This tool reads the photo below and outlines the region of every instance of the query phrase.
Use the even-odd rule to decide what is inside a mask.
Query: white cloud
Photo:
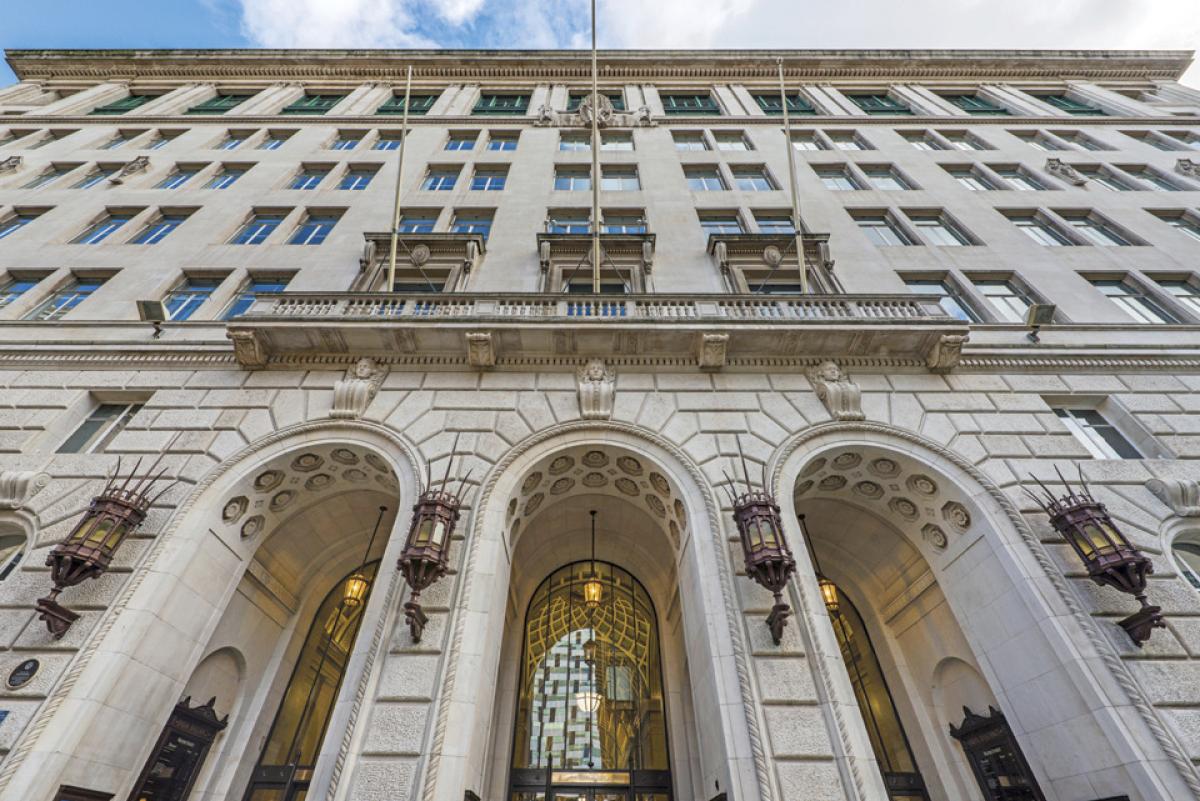
[[[475,16],[484,5],[485,0],[430,0],[439,16],[452,25],[460,25]]]
[[[304,47],[327,47],[338,48],[361,47],[422,47],[434,44],[414,32],[414,22],[401,0],[242,0],[242,26],[247,37],[260,46],[281,48]]]

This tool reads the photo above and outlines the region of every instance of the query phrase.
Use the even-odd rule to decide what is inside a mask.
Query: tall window
[[[980,322],[979,316],[960,297],[958,292],[945,281],[936,279],[906,279],[905,283],[911,292],[936,298],[940,306],[947,315],[966,322]]]
[[[248,133],[229,131],[226,135],[217,145],[216,149],[221,150],[233,150],[245,143],[248,137]]]
[[[221,278],[211,278],[189,277],[171,291],[163,301],[168,320],[179,322],[187,319],[206,302],[221,282]]]
[[[916,244],[908,234],[894,222],[888,214],[863,214],[855,216],[855,221],[860,228],[873,243],[879,246],[899,246]]]
[[[1188,280],[1161,280],[1157,283],[1169,293],[1182,305],[1188,308],[1193,314],[1200,315],[1200,287]]]
[[[100,185],[115,174],[118,168],[115,166],[109,166],[108,165],[95,167],[71,187],[77,189],[87,189]]]
[[[360,144],[364,136],[364,131],[340,131],[330,145],[330,149],[335,150],[353,150]]]
[[[22,186],[23,189],[33,189],[45,186],[59,179],[79,166],[78,164],[71,164],[69,165],[53,165],[45,169],[31,180]]]
[[[284,219],[285,214],[281,212],[271,213],[266,212],[260,213],[256,212],[238,231],[231,240],[229,244],[244,245],[258,245],[265,241]]]
[[[554,191],[579,191],[590,190],[591,186],[590,170],[586,167],[556,166],[554,177]]]
[[[45,300],[23,318],[27,320],[44,321],[52,321],[61,319],[70,311],[84,301],[103,285],[105,279],[85,279],[74,279],[54,292]]]
[[[636,165],[601,165],[601,181],[600,188],[604,191],[635,191],[641,188]]]
[[[478,233],[486,240],[489,236],[493,220],[493,214],[489,209],[479,211],[460,211],[456,213],[451,225],[451,231],[457,233]]]
[[[223,314],[221,319],[229,319],[245,313],[251,306],[259,294],[268,293],[277,293],[285,291],[290,279],[284,278],[250,278],[239,291]]]
[[[321,245],[337,223],[338,216],[330,214],[308,214],[287,242],[292,245]]]
[[[1189,532],[1176,538],[1172,544],[1172,552],[1180,569],[1181,575],[1194,589],[1200,590],[1200,536],[1195,532]]]
[[[527,112],[530,98],[529,94],[507,93],[483,93],[473,108],[472,113],[476,115],[503,115],[514,116],[523,115]]]
[[[459,172],[459,167],[430,167],[422,183],[421,188],[427,191],[452,191],[456,182]]]
[[[851,94],[847,97],[869,115],[912,115],[912,111],[903,103],[885,94]]]
[[[296,173],[291,182],[288,188],[298,190],[314,190],[328,174],[331,170],[327,167],[306,166]]]
[[[437,95],[412,93],[410,97],[409,116],[418,116],[427,114],[436,100]],[[403,94],[397,94],[390,97],[377,109],[376,114],[402,116],[404,112],[404,104],[405,98]]]
[[[1083,213],[1062,214],[1072,229],[1090,244],[1100,246],[1127,246],[1133,244],[1130,240],[1116,230],[1112,224],[1094,214]]]
[[[437,211],[406,211],[402,212],[398,229],[399,233],[429,233],[433,232],[438,216]]]
[[[507,167],[476,167],[472,180],[470,188],[476,191],[499,191],[505,188],[507,176]]]
[[[908,190],[912,188],[908,182],[893,168],[889,166],[867,166],[862,169],[873,189],[887,191]]]
[[[1011,281],[1003,279],[974,280],[975,286],[988,300],[993,309],[1002,321],[1012,323],[1024,323],[1028,309],[1034,302],[1024,290],[1017,286]]]
[[[330,110],[342,99],[342,95],[320,94],[306,94],[282,109],[279,113],[287,115],[323,115]]]
[[[248,99],[251,95],[241,94],[218,94],[213,97],[188,109],[184,114],[193,115],[220,115],[236,107]]]
[[[0,283],[0,309],[6,308],[40,282],[41,278],[10,276]]]
[[[1052,410],[1063,424],[1085,448],[1094,459],[1139,459],[1143,456],[1132,443],[1109,421],[1094,409],[1057,407]]]
[[[159,182],[155,187],[161,189],[174,189],[183,187],[189,181],[199,172],[200,167],[196,166],[187,166],[177,165],[175,169]]]
[[[683,151],[704,151],[709,149],[707,141],[702,131],[673,131],[672,136],[676,150]]]
[[[38,217],[41,213],[25,212],[18,211],[0,220],[0,239],[3,239],[15,233]]]
[[[1039,244],[1050,247],[1069,246],[1076,244],[1055,225],[1035,214],[1019,214],[1009,216],[1010,222],[1031,239]]]
[[[914,213],[908,215],[917,231],[927,244],[937,246],[970,246],[975,244],[962,227],[952,219],[943,213]]]
[[[302,647],[246,792],[247,801],[268,801],[272,799],[303,799],[307,789],[307,781],[320,754],[320,749],[359,630],[367,599],[353,604],[346,603],[348,581],[365,578],[371,588],[378,569],[378,562],[372,562],[344,578],[333,587],[318,608]]]
[[[492,151],[515,151],[518,145],[519,135],[518,133],[489,132],[487,143],[487,150]]]
[[[451,133],[448,138],[445,144],[444,149],[448,151],[468,151],[473,150],[478,137],[478,132],[472,131],[468,132]]]
[[[142,403],[101,403],[95,409],[57,450],[58,453],[90,453],[102,451],[119,434],[142,407]]]
[[[351,167],[342,177],[338,187],[341,190],[351,190],[358,191],[366,189],[377,172],[376,168],[360,167]]]
[[[647,230],[645,216],[640,212],[628,211],[630,212],[604,212],[602,222],[602,232],[606,234],[615,234],[636,235],[645,234]]]
[[[247,170],[247,168],[236,166],[225,165],[220,168],[204,186],[205,189],[225,189],[234,184]]]
[[[130,94],[125,97],[113,102],[95,108],[89,113],[92,115],[119,115],[124,114],[145,104],[154,98],[154,95],[150,95]]]
[[[258,145],[258,149],[263,150],[278,150],[290,137],[292,132],[288,131],[269,131],[263,141]]]
[[[162,214],[150,222],[130,240],[130,244],[137,244],[150,245],[158,243],[182,224],[187,218],[188,214],[178,213]]]
[[[695,191],[722,191],[728,189],[717,166],[703,166],[697,165],[685,167],[684,171],[689,190]]]
[[[757,165],[739,165],[732,168],[732,172],[736,188],[741,191],[753,192],[774,190],[778,188],[765,167]]]
[[[1166,310],[1142,289],[1122,280],[1098,279],[1090,282],[1123,311],[1138,322],[1152,324],[1176,323],[1175,317]]]
[[[72,244],[83,244],[92,245],[101,243],[133,218],[133,212],[110,212],[100,219],[93,223],[71,241]]]
[[[763,112],[770,115],[782,115],[783,111],[780,92],[764,92],[754,94],[755,101]],[[798,93],[786,94],[788,115],[794,115],[811,116],[816,114],[816,110],[810,102]]]
[[[994,167],[994,171],[1006,182],[1008,188],[1020,191],[1042,191],[1047,188],[1039,181],[1018,167]]]
[[[667,115],[717,115],[721,113],[720,108],[715,99],[708,93],[667,93],[659,95]]]
[[[699,217],[701,227],[707,235],[718,234],[740,234],[746,232],[740,218],[736,212],[700,212]]]

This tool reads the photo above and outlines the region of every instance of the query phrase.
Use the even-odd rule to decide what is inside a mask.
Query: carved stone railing
[[[729,337],[728,358],[790,357],[795,358],[866,357],[904,363],[918,361],[939,370],[952,367],[968,326],[946,315],[934,298],[915,295],[783,295],[651,294],[625,295],[414,293],[282,293],[259,296],[246,313],[229,322],[228,333],[244,366],[261,367],[274,360],[322,354],[340,354],[386,358],[399,355],[464,356],[467,338],[476,352],[495,343],[491,353],[502,357],[616,355],[663,357],[694,355],[702,337]]]

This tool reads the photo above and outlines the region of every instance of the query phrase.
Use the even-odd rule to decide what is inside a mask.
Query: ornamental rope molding
[[[1125,663],[1080,603],[1044,546],[1038,539],[1011,499],[982,472],[959,455],[939,444],[912,432],[886,424],[870,423],[824,423],[805,430],[785,442],[771,458],[770,469],[772,487],[777,489],[782,477],[783,467],[792,454],[808,441],[827,434],[883,434],[916,445],[949,462],[984,489],[1002,510],[1066,608],[1153,735],[1156,742],[1165,753],[1196,797],[1200,799],[1200,775],[1175,736],[1163,724],[1145,692]]]
[[[602,421],[571,421],[535,433],[511,448],[493,465],[481,487],[478,502],[471,511],[487,509],[499,478],[509,469],[514,461],[538,445],[563,436],[579,432],[624,434],[659,448],[685,470],[704,500],[705,510],[713,524],[713,545],[718,559],[724,554],[723,565],[729,568],[718,570],[725,615],[728,623],[743,710],[755,766],[760,798],[764,801],[773,801],[773,787],[757,715],[746,646],[743,637],[741,614],[737,604],[730,574],[729,557],[718,507],[710,486],[697,465],[673,443],[655,433],[631,424]],[[468,597],[482,535],[483,514],[472,514],[461,586],[456,588],[452,607],[453,627],[450,650],[445,658],[445,672],[438,701],[438,709],[422,795],[423,801],[434,801],[441,751],[445,739],[451,698],[465,627],[460,600]]]
[[[387,441],[404,457],[414,474],[420,474],[420,464],[415,448],[396,431],[380,424],[361,421],[306,421],[274,432],[246,446],[205,475],[175,509],[127,580],[82,645],[67,671],[48,691],[46,700],[20,736],[17,747],[9,753],[0,771],[0,796],[6,788],[59,708],[73,689],[138,589],[162,557],[168,542],[198,502],[216,482],[271,445],[296,438],[298,447],[306,436],[325,435],[333,438],[341,434],[375,436]],[[359,685],[369,677],[377,648],[373,649],[366,662]],[[355,706],[348,729],[353,729],[358,710]],[[381,625],[390,615],[381,615]],[[348,747],[348,740],[342,743],[343,751]]]

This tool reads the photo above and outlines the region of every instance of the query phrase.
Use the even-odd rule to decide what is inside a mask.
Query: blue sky
[[[854,48],[1145,48],[1200,49],[1200,15],[1194,0],[835,0],[599,0],[600,47],[643,48],[777,47]],[[0,42],[2,48],[305,47],[472,47],[505,48],[583,47],[588,37],[588,0],[158,0],[55,0],[15,3],[5,10]],[[1186,82],[1200,86],[1200,68],[1192,67]],[[14,80],[6,66],[0,66],[0,86]]]

